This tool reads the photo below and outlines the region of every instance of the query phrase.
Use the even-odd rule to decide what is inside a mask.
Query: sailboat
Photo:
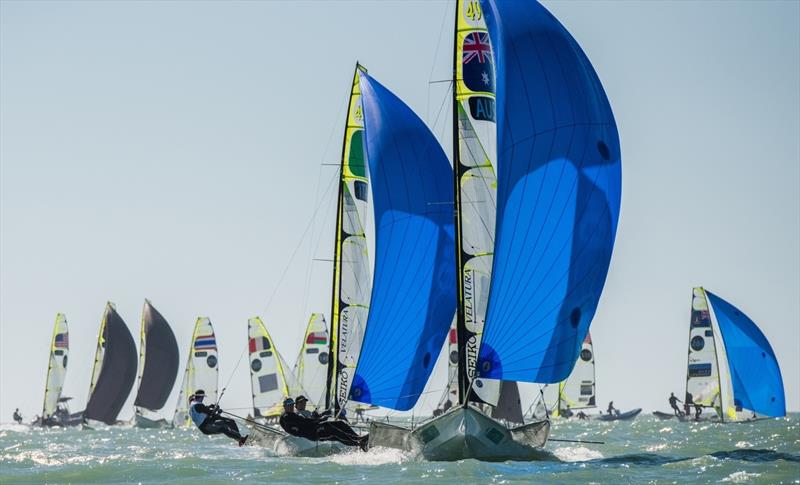
[[[456,161],[456,211],[459,222],[459,310],[465,329],[457,331],[461,375],[458,406],[407,433],[378,425],[371,430],[371,442],[383,428],[382,441],[409,449],[419,449],[425,458],[439,460],[474,458],[485,460],[525,460],[535,458],[548,439],[550,424],[547,418],[518,427],[488,415],[470,401],[479,381],[496,380],[551,384],[563,381],[572,371],[597,306],[609,266],[619,211],[621,176],[618,135],[612,113],[600,81],[576,41],[546,9],[535,2],[457,1],[454,95],[454,150]],[[496,122],[496,216],[476,214],[473,206],[485,209],[492,204],[474,204],[494,185],[491,136],[491,122]],[[481,235],[493,237],[493,245],[465,243],[465,226],[493,222],[496,228]],[[478,327],[475,306],[464,295],[480,285],[489,287],[484,306],[485,321]],[[473,328],[467,328],[471,312]],[[480,196],[473,187],[482,187]]]
[[[185,372],[172,421],[173,427],[182,427],[191,425],[188,406],[188,398],[198,390],[204,390],[209,403],[216,403],[218,399],[218,383],[219,375],[217,342],[212,324],[208,317],[199,317],[196,321],[190,345]]]
[[[572,372],[567,379],[555,385],[550,385],[545,388],[543,395],[551,417],[572,417],[573,412],[577,410],[596,408],[595,366],[595,359],[593,346],[590,333],[588,333],[582,345],[579,355]]]
[[[329,344],[327,326],[324,316],[320,313],[313,313],[310,318],[305,332],[302,346],[293,368],[293,372],[302,388],[308,393],[307,400],[320,408],[325,395],[329,355],[328,350]]]
[[[58,313],[56,317],[50,348],[42,415],[33,425],[49,426],[78,426],[82,420],[82,413],[70,414],[67,403],[70,398],[61,396],[67,368],[69,349],[68,325],[64,314]]]
[[[684,401],[688,412],[679,418],[683,421],[717,419],[722,422],[747,421],[763,417],[781,417],[786,415],[784,389],[780,368],[773,350],[764,334],[750,318],[734,306],[715,294],[701,287],[693,288],[688,351],[686,390]],[[711,408],[716,412],[709,419],[701,415],[691,416],[695,405],[704,408]],[[664,417],[669,413],[660,413],[659,417]]]
[[[84,422],[99,421],[109,425],[117,424],[117,418],[132,389],[136,376],[136,368],[137,362],[135,342],[127,326],[117,312],[113,303],[107,302],[99,331],[86,409],[83,413]]]
[[[134,404],[135,408],[134,421],[135,426],[143,428],[157,428],[169,426],[165,418],[159,418],[156,414],[165,404],[172,390],[177,376],[179,365],[179,352],[176,338],[166,319],[153,307],[150,301],[146,299],[143,307],[140,340],[139,369],[139,386]]]

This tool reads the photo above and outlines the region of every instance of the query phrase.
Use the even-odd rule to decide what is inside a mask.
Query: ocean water
[[[471,460],[456,462],[427,462],[395,450],[381,449],[365,453],[354,451],[324,458],[301,458],[275,455],[255,446],[237,447],[234,442],[223,437],[207,437],[194,430],[147,430],[119,427],[94,430],[67,429],[41,430],[13,424],[0,425],[0,483],[225,483],[384,483],[464,484],[475,483],[768,483],[800,483],[800,415],[793,414],[786,418],[738,424],[682,423],[642,415],[633,422],[611,422],[555,420],[551,434],[553,438],[605,441],[602,445],[549,442],[543,461],[488,463]]]

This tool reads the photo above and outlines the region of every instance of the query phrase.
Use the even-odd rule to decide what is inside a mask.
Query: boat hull
[[[321,457],[328,456],[342,452],[346,447],[340,443],[328,441],[314,441],[299,437],[290,435],[281,430],[264,427],[251,427],[250,433],[246,444],[253,446],[258,446],[269,450],[277,455],[286,456],[315,457]]]
[[[141,415],[136,414],[134,421],[134,426],[138,428],[149,429],[160,429],[169,427],[169,423],[164,419],[153,420]]]
[[[370,429],[370,447],[390,447],[418,453],[427,460],[436,461],[453,461],[472,458],[484,461],[529,461],[543,458],[545,454],[541,451],[549,436],[550,423],[547,419],[523,425],[512,429],[472,407],[468,406],[455,408],[417,427],[412,430],[387,424],[374,422]]]
[[[618,414],[604,414],[600,415],[597,419],[601,421],[610,421],[627,420],[631,420],[635,418],[642,412],[642,408],[637,408],[630,411]]]

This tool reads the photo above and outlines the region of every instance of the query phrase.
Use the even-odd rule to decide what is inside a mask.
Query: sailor
[[[307,410],[306,407],[308,400],[304,395],[298,395],[295,399],[296,410],[297,414],[303,417],[308,418],[312,418],[316,411],[313,413]]]
[[[690,407],[694,404],[693,400],[693,396],[690,392],[686,392],[684,403],[684,415],[688,418],[690,414]]]
[[[297,413],[295,409],[295,400],[288,398],[283,402],[284,410],[280,418],[280,425],[286,432],[294,436],[302,437],[314,441],[337,441],[348,446],[359,446],[363,451],[367,451],[368,435],[360,436],[344,421],[326,421],[329,416],[305,417]]]
[[[679,417],[683,415],[678,406],[677,403],[682,402],[673,394],[675,393],[671,393],[670,397],[668,399],[670,405],[673,410],[675,415]]]
[[[581,420],[586,420],[588,419],[588,415],[584,412],[583,411],[579,411],[576,416]]]
[[[19,408],[16,408],[13,414],[13,419],[17,424],[21,424],[23,420],[23,418],[19,411]]]
[[[696,403],[694,404],[695,410],[695,421],[700,421],[700,416],[702,412],[702,405],[698,403]]]
[[[216,405],[205,406],[203,403],[205,396],[204,390],[197,390],[189,399],[189,413],[192,420],[201,432],[206,435],[223,434],[237,441],[240,447],[246,442],[248,436],[241,436],[237,425],[233,419],[227,418],[220,416],[223,410]]]
[[[608,405],[607,412],[610,415],[617,415],[619,414],[619,410],[616,409],[613,405],[613,401],[610,401]]]
[[[570,405],[567,405],[566,408],[561,411],[561,416],[565,418],[569,418],[573,416],[575,414],[574,413],[571,409]]]

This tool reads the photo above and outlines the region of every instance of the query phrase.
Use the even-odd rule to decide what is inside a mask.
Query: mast
[[[456,325],[458,364],[457,381],[458,401],[459,405],[465,405],[468,401],[466,393],[469,388],[469,378],[466,359],[466,347],[469,336],[465,323],[463,292],[463,275],[462,271],[463,263],[461,213],[460,182],[463,171],[462,165],[460,162],[458,101],[457,92],[457,68],[459,60],[458,35],[459,16],[461,9],[461,0],[457,0],[454,18],[454,29],[452,82],[452,133],[453,155],[454,193],[454,211],[456,234],[456,268],[457,294]]]

